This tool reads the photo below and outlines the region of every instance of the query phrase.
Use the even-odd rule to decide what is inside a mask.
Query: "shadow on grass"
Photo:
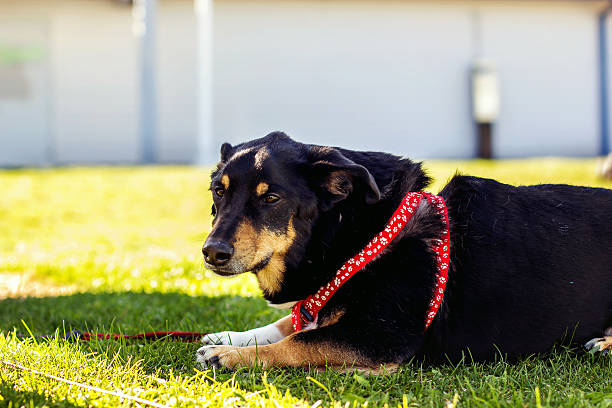
[[[7,299],[0,301],[0,330],[5,333],[15,331],[21,334],[27,334],[29,329],[36,336],[51,336],[57,331],[61,334],[75,329],[85,332],[133,334],[150,331],[174,331],[207,332],[227,330],[245,330],[270,323],[287,313],[269,308],[263,299],[234,296],[209,297],[188,295],[179,293],[153,293],[119,292],[115,293],[82,293],[64,296],[35,298]],[[125,360],[138,360],[146,372],[162,374],[168,372],[181,373],[193,373],[195,368],[195,353],[199,344],[160,340],[154,341],[122,340],[117,341],[97,341],[81,342],[80,347],[83,351],[110,356],[117,356]]]
[[[293,396],[314,401],[321,399],[326,404],[334,399],[341,401],[371,401],[372,406],[410,404],[438,406],[460,393],[465,406],[483,405],[483,401],[501,401],[503,406],[534,406],[534,388],[539,387],[548,406],[608,406],[612,360],[588,355],[579,356],[562,349],[545,359],[533,356],[511,365],[502,359],[491,363],[471,363],[427,365],[414,361],[401,367],[399,372],[390,376],[368,377],[351,372],[321,371],[302,369],[278,369],[267,372],[267,381],[276,386],[282,395],[289,389]],[[156,330],[203,331],[231,329],[242,330],[265,324],[281,316],[283,312],[270,309],[262,299],[226,296],[220,297],[196,297],[175,293],[85,293],[57,297],[0,300],[0,329],[25,331],[21,318],[36,335],[47,335],[62,327],[93,331],[133,333]],[[96,358],[124,365],[130,369],[170,380],[178,375],[192,376],[196,370],[195,353],[199,344],[165,341],[92,341],[78,343],[79,350],[97,366]],[[240,369],[235,373],[217,371],[215,379],[220,382],[235,381],[244,389],[254,392],[266,391],[262,380],[263,370],[257,369]],[[0,385],[0,392],[5,400],[13,399],[21,405],[74,406],[62,401],[55,401],[38,392],[18,392],[8,383]],[[48,353],[56,352],[52,343]]]

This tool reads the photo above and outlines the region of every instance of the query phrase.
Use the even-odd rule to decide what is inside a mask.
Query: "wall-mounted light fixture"
[[[478,157],[488,159],[493,158],[492,143],[493,124],[498,120],[500,113],[500,95],[499,78],[496,66],[492,61],[481,59],[474,62],[472,72],[472,111],[477,131]]]

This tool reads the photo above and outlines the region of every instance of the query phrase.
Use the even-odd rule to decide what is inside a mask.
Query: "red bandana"
[[[408,193],[383,230],[368,243],[364,249],[348,261],[337,271],[334,279],[326,285],[322,287],[314,294],[295,304],[292,309],[292,319],[294,331],[302,330],[302,320],[307,324],[316,322],[318,313],[338,289],[350,278],[384,250],[399,234],[415,213],[423,198],[427,199],[436,209],[437,213],[445,223],[446,229],[442,232],[443,240],[434,240],[433,250],[436,254],[437,265],[436,286],[426,314],[425,330],[433,321],[442,301],[447,280],[450,256],[450,240],[448,214],[443,197],[420,191]]]

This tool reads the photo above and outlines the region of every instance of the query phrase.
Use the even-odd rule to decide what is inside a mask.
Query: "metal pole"
[[[150,164],[156,161],[157,114],[156,69],[156,26],[157,0],[135,0],[133,4],[133,27],[134,33],[140,41],[140,134],[141,154],[140,161],[144,164]]]
[[[609,56],[608,49],[608,38],[607,21],[612,9],[612,0],[609,6],[599,14],[598,24],[599,40],[599,60],[600,94],[600,136],[601,140],[600,145],[600,154],[603,155],[610,153],[610,134],[609,111],[609,69],[608,60]]]
[[[198,64],[198,113],[197,156],[194,161],[200,165],[214,163],[216,158],[213,134],[213,96],[212,92],[213,78],[213,0],[194,0],[194,6],[197,20]]]
[[[45,24],[45,48],[47,51],[47,55],[45,59],[45,69],[44,73],[47,86],[47,91],[45,97],[46,130],[45,135],[46,140],[45,147],[45,166],[54,166],[58,164],[58,152],[55,108],[56,92],[56,88],[53,79],[53,70],[55,65],[53,61],[55,51],[52,47],[50,28],[50,23]]]

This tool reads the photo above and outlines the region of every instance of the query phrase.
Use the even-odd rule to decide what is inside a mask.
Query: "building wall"
[[[502,98],[501,117],[494,134],[494,150],[498,157],[537,155],[593,155],[598,152],[597,13],[603,4],[590,2],[439,2],[433,1],[339,2],[302,2],[280,3],[273,1],[243,2],[217,2],[216,16],[215,109],[215,134],[218,139],[236,141],[264,134],[271,129],[282,129],[302,140],[315,143],[343,145],[362,149],[389,150],[416,157],[472,157],[475,152],[475,139],[470,110],[469,69],[475,57],[487,57],[499,67]]]
[[[197,155],[197,38],[195,20],[192,1],[179,0],[161,2],[158,14],[159,18],[158,35],[158,79],[159,83],[158,96],[159,119],[158,126],[158,159],[162,162],[192,162]]]
[[[140,158],[139,125],[139,52],[138,43],[132,32],[132,17],[130,6],[105,0],[56,0],[49,2],[38,0],[0,0],[0,49],[40,50],[40,55],[16,65],[28,91],[19,96],[9,95],[0,85],[0,166],[88,163],[136,163]],[[195,23],[192,0],[172,0],[160,2],[157,57],[158,99],[158,135],[157,161],[191,163],[195,156],[196,132],[196,50]],[[0,60],[0,83],[13,82],[15,76]]]
[[[50,89],[48,77],[49,68],[48,59],[49,50],[48,37],[48,23],[44,15],[15,9],[9,9],[9,5],[0,3],[0,166],[19,166],[25,164],[43,164],[49,162],[49,117],[49,101]]]
[[[338,145],[359,149],[386,150],[414,157],[474,157],[476,146],[470,110],[469,68],[477,56],[493,60],[499,68],[502,96],[501,116],[494,133],[494,151],[499,158],[535,155],[591,156],[599,152],[599,123],[597,47],[597,15],[604,1],[462,1],[336,0],[330,1],[216,0],[214,11],[213,121],[214,146],[226,141],[239,142],[281,129],[303,142]],[[0,58],[0,166],[86,163],[136,163],[139,159],[139,66],[138,43],[132,33],[131,8],[109,0],[1,0],[0,5],[0,57],[8,47],[26,50],[25,58],[10,64]],[[158,33],[158,130],[157,157],[160,162],[193,162],[197,152],[197,33],[192,0],[160,0]],[[209,155],[211,161],[217,157],[216,150]]]
[[[215,109],[215,134],[221,139],[236,140],[262,134],[275,129],[286,131],[300,140],[314,143],[348,146],[359,149],[387,150],[419,157],[471,157],[474,151],[468,101],[468,66],[473,52],[471,18],[469,8],[420,2],[292,2],[281,7],[275,1],[254,3],[245,2],[218,3],[216,16]]]
[[[120,163],[137,161],[139,156],[138,133],[138,106],[137,45],[131,30],[131,16],[128,8],[108,2],[74,1],[61,1],[51,9],[52,73],[53,99],[53,131],[55,142],[55,161],[59,163],[100,162]]]
[[[555,155],[589,156],[598,154],[600,141],[599,128],[599,113],[598,48],[596,8],[589,4],[583,5],[561,4],[553,8],[545,4],[515,8],[508,4],[484,8],[481,12],[482,53],[496,61],[499,67],[501,81],[502,113],[496,131],[494,149],[504,156]]]

